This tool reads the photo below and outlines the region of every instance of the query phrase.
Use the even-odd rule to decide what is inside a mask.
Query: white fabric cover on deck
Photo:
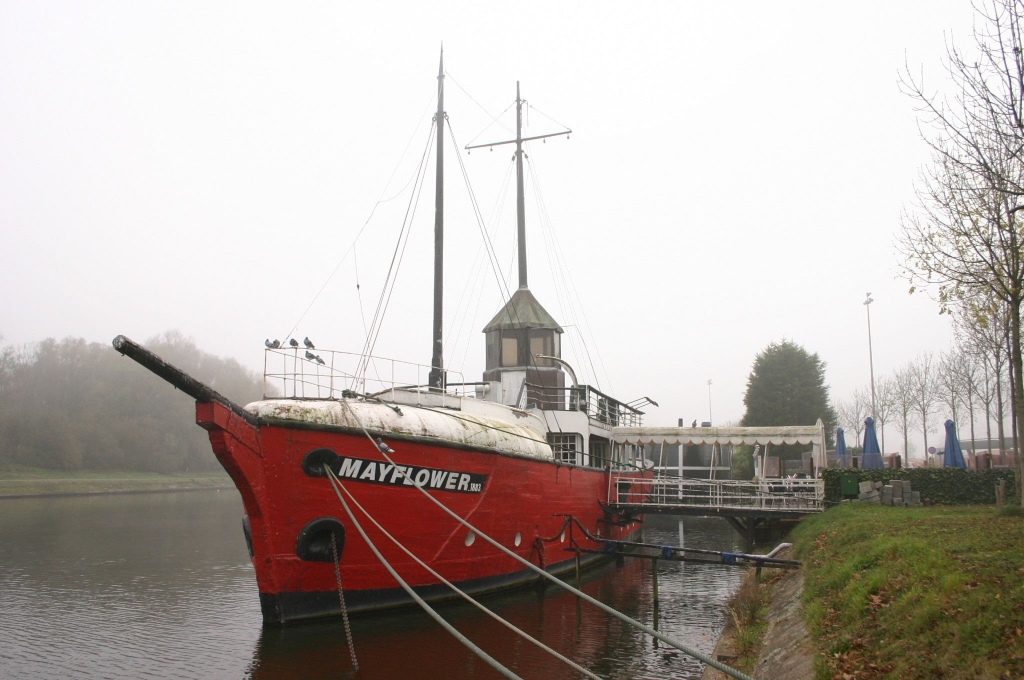
[[[614,427],[612,433],[612,440],[617,443],[640,444],[697,445],[706,444],[738,445],[822,444],[824,439],[824,430],[819,420],[819,425],[811,426],[760,427],[712,427],[708,428],[668,427]]]

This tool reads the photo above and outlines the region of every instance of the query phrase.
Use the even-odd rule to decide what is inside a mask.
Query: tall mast
[[[516,109],[517,113],[516,135],[515,139],[498,142],[470,145],[464,147],[468,150],[485,147],[491,147],[514,143],[516,147],[515,155],[517,174],[517,221],[519,280],[519,288],[524,289],[528,287],[527,268],[524,188],[523,161],[524,156],[523,142],[571,134],[571,128],[560,132],[539,135],[523,138],[522,133],[522,108],[525,101],[521,98],[519,81],[517,81]]]
[[[528,289],[526,247],[525,211],[524,190],[522,136],[522,106],[523,102],[520,95],[520,84],[517,80],[517,95],[516,102],[517,116],[516,139],[517,189],[517,219],[518,243],[519,289]]]
[[[439,66],[438,81],[437,111],[435,115],[437,145],[436,156],[435,209],[434,289],[433,320],[433,348],[429,378],[429,386],[433,389],[441,389],[444,384],[442,330],[443,322],[443,196],[443,139],[445,115],[443,101],[444,87],[443,47],[442,47]],[[522,174],[520,169],[520,186]]]

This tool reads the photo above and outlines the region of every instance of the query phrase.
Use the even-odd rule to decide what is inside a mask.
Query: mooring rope
[[[396,546],[433,576],[465,600],[493,619],[543,650],[551,654],[574,669],[593,680],[601,680],[601,678],[524,631],[492,611],[449,581],[410,551],[396,538],[385,529],[358,501],[354,496],[341,482],[328,466],[324,466],[332,485],[336,483],[341,490],[349,499],[383,535],[393,542]]]
[[[340,562],[337,550],[335,533],[331,532],[331,547],[340,605],[348,646],[354,670],[358,671],[359,666],[357,661],[351,629],[344,597],[340,572]]]
[[[524,680],[491,656],[461,633],[445,620],[418,595],[387,561],[370,539],[361,525],[355,517],[347,502],[332,482],[332,488],[340,501],[346,513],[369,548],[385,568],[413,600],[429,615],[464,645],[502,675],[510,680]]]
[[[618,619],[646,633],[672,647],[739,680],[757,680],[729,666],[698,650],[666,636],[654,629],[626,615],[566,583],[510,550],[456,514],[415,482],[401,466],[395,466],[402,471],[404,477],[428,499],[451,517],[499,550],[550,581]],[[376,450],[392,465],[396,465],[383,447],[379,447],[347,400],[342,400]]]

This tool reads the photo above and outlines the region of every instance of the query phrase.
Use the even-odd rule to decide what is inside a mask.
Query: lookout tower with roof
[[[537,358],[541,356],[560,358],[560,339],[563,329],[537,300],[528,288],[523,287],[518,289],[508,302],[487,325],[483,330],[486,340],[486,369],[482,378],[489,382],[500,382],[503,403],[522,406],[529,404],[536,405],[543,409],[560,408],[564,400],[565,378],[560,366],[550,359]]]

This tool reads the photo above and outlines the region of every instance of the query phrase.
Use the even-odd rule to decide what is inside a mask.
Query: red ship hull
[[[343,485],[373,518],[423,561],[468,593],[510,587],[537,579],[535,574],[485,541],[469,537],[469,531],[437,507],[392,466],[363,432],[308,423],[251,423],[219,402],[198,402],[196,423],[208,430],[214,452],[239,489],[247,515],[245,524],[266,624],[280,624],[340,612],[333,560],[324,550],[332,530],[336,533],[346,604],[353,611],[390,607],[412,602],[357,533],[325,476],[311,476],[308,455],[333,455],[349,461],[336,470]],[[624,540],[640,531],[640,518],[611,518],[600,504],[608,497],[610,473],[603,469],[562,465],[547,460],[456,445],[390,437],[392,461],[421,480],[428,492],[465,520],[532,563],[555,573],[574,567],[576,554],[569,549],[572,538],[583,548],[598,549],[603,545],[565,529],[565,515],[576,517],[593,536]],[[354,508],[357,520],[390,564],[427,600],[453,596],[451,591],[405,555]]]

